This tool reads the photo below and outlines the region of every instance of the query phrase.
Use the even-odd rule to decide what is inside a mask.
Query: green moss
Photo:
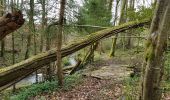
[[[148,49],[149,49],[149,53],[148,51],[149,55],[148,56],[148,60],[152,60],[154,58],[155,54],[154,53],[154,48],[152,44]]]
[[[147,40],[146,45],[145,43],[146,48],[145,46],[146,49],[145,54],[145,61],[152,60],[153,59],[155,55],[154,54],[154,47],[151,40]]]
[[[145,55],[145,59],[146,61],[151,60],[154,58],[154,49],[152,45],[150,45],[146,51]]]

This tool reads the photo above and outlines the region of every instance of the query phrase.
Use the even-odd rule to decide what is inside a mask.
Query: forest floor
[[[81,83],[81,84],[76,85],[73,89],[67,91],[63,90],[57,91],[50,93],[45,93],[32,98],[29,100],[41,100],[39,99],[46,100],[117,100],[121,98],[123,100],[123,82],[124,78],[126,78],[130,76],[131,71],[124,67],[130,61],[127,61],[128,57],[127,59],[109,58],[103,57],[103,59],[96,61],[93,63],[88,65],[81,73],[83,75],[83,79]]]
[[[44,93],[40,95],[30,98],[30,100],[137,100],[138,94],[138,90],[135,89],[138,88],[139,84],[139,80],[137,81],[132,81],[131,87],[126,90],[128,86],[125,85],[125,81],[126,77],[128,79],[132,71],[127,69],[127,65],[130,66],[137,65],[141,64],[141,55],[136,55],[138,56],[114,57],[116,58],[103,57],[99,60],[94,62],[94,63],[88,65],[81,73],[83,76],[82,82],[70,90],[65,90],[55,91],[51,93]],[[165,100],[170,100],[170,93],[166,92],[165,94],[164,92],[162,99]],[[128,92],[128,94],[125,93]]]
[[[57,91],[50,94],[42,94],[35,97],[30,100],[39,100],[43,98],[46,100],[117,100],[122,94],[122,85],[119,83],[115,83],[111,80],[102,80],[95,78],[89,77],[85,77],[87,78],[84,78],[82,83],[76,86],[72,89],[68,91]]]
[[[131,78],[130,75],[133,71],[128,67],[141,67],[143,56],[142,58],[142,53],[136,54],[134,56],[134,52],[129,51],[131,52],[125,53],[119,52],[119,55],[113,58],[111,58],[106,55],[100,55],[100,58],[95,61],[92,63],[87,65],[86,68],[77,73],[81,74],[82,78],[79,83],[74,85],[73,88],[67,89],[59,89],[55,91],[45,92],[41,93],[36,96],[28,98],[30,99],[28,100],[138,100],[139,90],[140,82],[139,84],[140,77],[135,77]],[[168,93],[168,91],[163,94],[162,100],[170,100],[170,90]],[[170,85],[166,85],[168,90]]]

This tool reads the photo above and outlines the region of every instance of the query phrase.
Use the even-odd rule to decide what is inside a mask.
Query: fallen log
[[[63,70],[64,71],[72,70],[75,66],[66,66],[68,67],[64,67]]]
[[[12,32],[13,32],[19,28],[23,25],[25,20],[24,21],[23,16],[21,12],[22,11],[16,11],[12,13],[9,13],[1,17],[0,18],[0,40],[1,40],[7,35]]]
[[[70,74],[71,76],[73,74],[80,69],[81,66],[80,65],[82,61],[80,60],[78,60],[77,63],[71,71]]]
[[[50,64],[48,63],[56,61],[56,49],[53,49],[48,51],[37,55],[30,58],[26,60],[11,66],[1,69],[0,70],[0,90],[2,90],[6,88],[19,81],[27,76],[45,65]],[[123,24],[119,26],[114,27],[106,29],[93,33],[92,34],[87,36],[82,40],[78,40],[67,46],[63,48],[62,49],[62,57],[65,57],[75,52],[92,44],[104,38],[106,38],[124,31],[134,28],[142,27],[143,26],[150,23],[150,20],[146,19],[147,20],[140,21],[128,22],[130,23]]]

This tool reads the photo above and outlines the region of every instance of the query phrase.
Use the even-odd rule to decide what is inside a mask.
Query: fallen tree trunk
[[[80,65],[82,61],[78,59],[77,62],[77,63],[71,71],[70,74],[71,76],[73,74],[80,69]]]
[[[23,16],[21,12],[22,11],[16,11],[12,13],[9,13],[1,17],[0,18],[0,40],[2,40],[5,36],[21,27],[24,23],[25,19],[24,21]]]
[[[11,66],[1,69],[0,70],[0,90],[2,90],[8,87],[24,78],[38,69],[44,66],[45,65],[49,64],[51,62],[56,61],[56,49],[53,49],[48,51],[37,55],[30,58],[26,60]],[[141,27],[145,25],[150,23],[150,20],[146,19],[148,20],[130,22],[122,25],[106,29],[93,33],[90,35],[89,35],[82,40],[76,41],[66,47],[62,48],[61,53],[62,51],[62,57],[68,56],[69,55],[75,52],[92,44],[104,38],[106,38],[124,31],[129,29]]]

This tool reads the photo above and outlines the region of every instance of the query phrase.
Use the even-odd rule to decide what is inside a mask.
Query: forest
[[[0,0],[0,100],[170,100],[170,0]]]

